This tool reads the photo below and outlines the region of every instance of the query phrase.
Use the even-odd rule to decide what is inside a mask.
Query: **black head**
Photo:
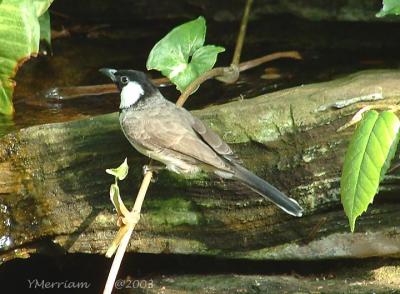
[[[147,77],[143,72],[134,70],[118,70],[106,68],[99,69],[99,71],[110,78],[117,86],[121,93],[121,98],[120,109],[128,108],[134,104],[141,99],[158,93],[158,90]]]

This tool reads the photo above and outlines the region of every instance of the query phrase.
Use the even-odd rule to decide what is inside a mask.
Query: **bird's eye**
[[[124,85],[128,84],[129,80],[130,79],[126,76],[122,76],[120,79],[121,83]]]

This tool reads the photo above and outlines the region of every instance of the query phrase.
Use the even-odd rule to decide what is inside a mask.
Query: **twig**
[[[225,71],[225,67],[218,67],[210,70],[201,75],[195,80],[186,88],[184,92],[182,92],[176,103],[176,105],[180,107],[184,104],[187,99],[200,85],[201,84],[207,80],[215,77],[223,75]]]
[[[67,87],[57,87],[49,89],[39,94],[47,99],[62,100],[68,100],[84,96],[101,95],[105,94],[116,93],[118,90],[115,84],[106,84],[102,85],[85,86]]]
[[[84,96],[91,96],[107,94],[115,93],[119,92],[115,84],[105,84],[103,85],[82,86],[70,87],[59,87],[51,88],[45,91],[40,93],[41,97],[44,97],[48,99],[63,100],[69,100],[77,98]],[[170,83],[168,78],[162,77],[164,78],[152,79],[152,82],[157,86],[162,86]]]
[[[248,20],[251,7],[253,0],[247,0],[244,12],[241,23],[239,32],[233,57],[232,62],[232,64],[237,65],[239,64],[243,45],[246,33]]]
[[[297,60],[303,59],[298,51],[284,51],[282,52],[277,52],[263,56],[259,58],[248,61],[243,62],[239,64],[239,71],[241,72],[258,66],[264,63],[266,63],[277,59],[284,58],[299,59]]]
[[[117,238],[121,235],[119,231],[126,231],[123,235],[121,240],[120,240],[118,248],[111,267],[103,293],[107,294],[112,293],[117,274],[130,239],[136,225],[140,219],[140,214],[142,205],[153,174],[152,170],[147,171],[142,182],[140,189],[136,198],[134,206],[130,213],[125,219],[126,224],[122,226],[117,234]]]
[[[128,244],[134,229],[134,227],[129,227],[128,230],[123,236],[122,240],[121,240],[115,256],[111,267],[103,293],[106,294],[111,294],[114,287],[115,282],[121,263],[126,250]]]
[[[70,100],[86,96],[91,96],[116,93],[119,91],[114,84],[105,84],[103,85],[69,87],[58,87],[52,88],[40,93],[40,96],[48,99],[63,100]],[[302,59],[302,58],[298,51],[284,51],[282,52],[277,52],[263,56],[258,58],[243,62],[238,65],[238,72],[242,72],[253,68],[265,63],[282,58]],[[199,77],[190,85],[188,87],[180,96],[184,95],[187,97],[180,99],[185,101],[190,94],[198,88],[199,83],[218,76],[222,76],[226,77],[232,75],[232,67],[222,67],[218,68],[215,68]],[[170,82],[168,78],[152,79],[152,82],[157,86],[161,86],[169,84]],[[224,79],[220,79],[221,81],[226,82],[233,83],[232,79],[228,81]]]
[[[179,106],[183,105],[187,99],[200,85],[202,83],[209,79],[217,77],[217,79],[227,83],[233,83],[237,80],[239,72],[245,71],[252,68],[256,67],[264,63],[274,60],[282,58],[286,58],[301,59],[301,55],[296,51],[285,51],[283,52],[278,52],[266,55],[262,57],[241,63],[238,66],[238,70],[235,69],[233,64],[229,67],[220,67],[214,68],[208,71],[201,75],[188,86],[178,99],[176,104]]]

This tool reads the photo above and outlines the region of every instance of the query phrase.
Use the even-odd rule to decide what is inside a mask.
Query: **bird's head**
[[[146,76],[143,72],[134,70],[120,70],[105,68],[98,70],[111,79],[117,86],[120,91],[121,100],[120,105],[120,109],[126,109],[134,105],[141,99],[158,93],[158,90]]]

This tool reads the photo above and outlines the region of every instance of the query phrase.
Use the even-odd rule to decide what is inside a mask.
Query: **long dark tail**
[[[289,214],[294,216],[301,217],[303,212],[302,207],[293,199],[288,197],[276,188],[264,180],[260,178],[240,165],[233,163],[233,166],[236,172],[235,177],[246,185],[253,190],[265,198],[271,201],[283,210]]]

